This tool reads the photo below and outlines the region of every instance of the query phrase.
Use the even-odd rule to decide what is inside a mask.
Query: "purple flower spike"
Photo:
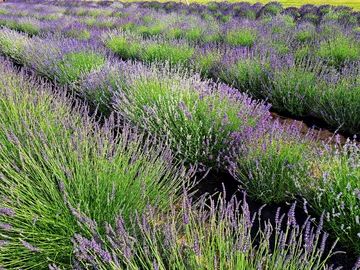
[[[32,246],[27,242],[23,240],[20,240],[24,247],[31,251],[38,252],[40,252],[40,248]]]

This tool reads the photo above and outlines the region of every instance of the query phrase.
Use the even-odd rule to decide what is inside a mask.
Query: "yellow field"
[[[343,5],[352,7],[355,9],[360,10],[360,0],[310,0],[279,0],[276,2],[280,2],[284,7],[294,6],[297,7],[301,6],[305,4],[313,4],[320,5],[324,4],[337,5]],[[251,0],[247,2],[256,3],[256,2],[267,3],[271,1],[269,1],[259,0],[255,1]]]
[[[278,0],[277,2],[281,3],[284,7],[295,6],[295,7],[299,7],[305,4],[313,4],[320,5],[324,4],[337,5],[343,5],[348,6],[354,8],[354,10],[360,10],[360,0]],[[205,3],[215,1],[213,0],[176,0],[177,2],[190,3]],[[253,3],[260,2],[266,4],[264,3],[272,2],[268,0],[248,0],[247,2]],[[232,3],[236,2],[247,1],[245,0],[229,0],[227,1]],[[126,2],[141,1],[139,0],[134,0],[126,1],[128,0],[124,0],[122,1]],[[168,0],[156,0],[160,2],[166,2],[170,0]],[[222,0],[214,0],[217,2],[222,2]]]

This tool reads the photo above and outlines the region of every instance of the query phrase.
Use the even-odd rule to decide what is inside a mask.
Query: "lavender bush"
[[[353,134],[358,134],[360,130],[360,126],[359,112],[360,107],[358,98],[360,89],[358,78],[359,71],[357,61],[353,64],[341,70],[342,76],[337,73],[329,74],[323,83],[325,91],[320,92],[319,101],[315,111],[320,114],[320,117],[332,126],[337,128],[341,131],[349,132]]]
[[[349,37],[342,35],[338,36],[334,36],[334,37],[324,41],[321,43],[316,53],[319,57],[324,58],[326,62],[326,64],[340,68],[348,61],[352,61],[359,60],[360,51],[358,48],[358,42]]]
[[[310,64],[304,61],[301,64],[291,57],[291,55],[285,55],[287,56],[273,60],[269,74],[269,78],[262,84],[262,96],[267,97],[272,105],[278,112],[288,114],[286,115],[303,116],[314,115],[313,111],[317,108],[317,102],[321,95],[322,91],[327,92],[323,87],[324,87],[323,73],[321,63],[314,63]]]
[[[14,62],[21,64],[24,63],[25,59],[24,52],[24,46],[29,43],[29,39],[27,35],[21,35],[14,31],[8,31],[6,30],[1,32],[0,39],[0,49],[2,54],[6,56],[11,58]]]
[[[250,196],[267,204],[283,202],[288,200],[301,193],[301,186],[310,176],[308,172],[309,162],[313,155],[313,141],[311,133],[305,137],[300,134],[301,125],[297,126],[295,121],[291,126],[284,126],[275,121],[268,133],[258,138],[253,138],[250,146],[243,157],[239,157],[237,161],[232,164],[230,171],[241,184],[242,188],[245,189]]]
[[[106,63],[106,58],[102,50],[98,46],[76,40],[77,39],[59,39],[48,37],[46,41],[42,39],[33,39],[31,43],[32,46],[26,47],[24,52],[28,58],[25,64],[36,70],[38,73],[58,82],[63,85],[70,85],[77,82],[83,75],[90,72],[94,69],[101,68]]]
[[[119,85],[115,92],[114,108],[132,122],[138,123],[147,130],[158,134],[169,139],[181,156],[191,163],[200,162],[208,167],[220,168],[225,167],[232,159],[243,151],[243,147],[250,138],[267,127],[269,120],[269,106],[254,100],[223,84],[212,85],[211,81],[201,81],[198,76],[189,76],[168,67],[154,65],[150,70],[141,65],[135,67],[136,72],[127,72],[123,85]]]
[[[360,201],[359,182],[360,176],[359,172],[360,160],[360,154],[358,144],[355,140],[353,141],[348,140],[343,147],[337,146],[326,145],[325,150],[319,150],[319,157],[314,162],[312,172],[314,179],[303,186],[304,193],[306,198],[315,211],[325,213],[325,225],[329,228],[331,228],[333,233],[338,236],[343,244],[354,251],[358,256],[360,253],[360,235],[359,231]]]
[[[28,0],[29,4],[18,2],[1,4],[0,25],[7,27],[0,30],[0,52],[18,64],[27,66],[37,73],[76,92],[97,106],[97,110],[110,119],[100,118],[107,123],[102,130],[97,124],[82,124],[90,121],[88,117],[68,118],[65,108],[57,114],[36,98],[34,104],[45,111],[44,116],[27,104],[31,98],[25,95],[23,103],[10,98],[12,94],[3,95],[2,131],[1,160],[2,183],[9,184],[5,189],[12,199],[1,201],[0,230],[12,239],[0,239],[10,255],[18,247],[39,258],[54,257],[57,239],[62,243],[61,254],[70,254],[73,249],[69,240],[76,230],[81,230],[81,240],[90,239],[95,230],[104,240],[108,229],[102,227],[102,222],[115,222],[111,207],[102,218],[105,195],[93,191],[92,187],[103,188],[102,183],[107,182],[103,192],[110,192],[107,176],[112,173],[102,171],[101,166],[109,170],[108,156],[97,157],[99,148],[117,144],[120,137],[107,130],[116,125],[112,111],[116,110],[128,121],[139,125],[141,136],[129,127],[123,129],[135,142],[134,156],[145,161],[137,163],[132,159],[127,163],[118,162],[117,173],[122,174],[121,166],[144,166],[154,160],[146,156],[151,143],[170,142],[163,157],[158,151],[158,158],[175,163],[166,167],[185,172],[177,162],[200,165],[200,170],[207,168],[230,170],[252,197],[271,203],[287,200],[302,193],[317,214],[325,210],[327,228],[356,254],[360,254],[358,244],[358,152],[356,143],[349,142],[343,147],[319,146],[298,134],[299,130],[270,124],[268,107],[264,101],[255,101],[238,90],[270,103],[277,112],[300,116],[316,117],[343,132],[359,133],[358,67],[358,40],[359,15],[346,8],[307,5],[300,8],[283,9],[279,4],[211,3],[207,6],[195,4],[188,6],[169,3],[128,3],[106,7],[110,3],[72,3],[52,2],[34,5],[39,0]],[[53,241],[43,255],[45,236],[33,224],[37,224],[47,233],[50,229],[55,211],[60,208],[67,215],[56,218],[60,221],[51,234]],[[141,261],[150,267],[169,268],[156,256],[150,257],[145,250],[141,252],[154,260],[148,261],[142,254]],[[13,91],[17,84],[4,75],[0,91]],[[2,257],[9,269],[22,264],[14,257]],[[195,69],[204,78],[211,77],[235,88],[200,79],[199,75],[191,76]],[[58,261],[61,267],[71,265],[71,256],[61,255]],[[117,61],[113,56],[113,52],[122,58],[146,62],[145,64]],[[36,84],[32,82],[27,87],[21,85],[20,89],[32,87],[40,93],[38,98],[46,97]],[[85,165],[74,158],[77,150],[86,155]],[[107,135],[114,140],[103,145],[95,140]],[[53,187],[59,174],[63,181],[60,190]],[[74,143],[77,134],[86,134],[87,143],[80,137],[78,144]],[[35,183],[35,178],[42,183],[38,188],[21,183]],[[20,189],[10,186],[11,181],[21,182]],[[36,203],[27,204],[17,198],[29,198]],[[12,229],[21,230],[21,226],[27,227],[22,236]],[[102,249],[110,246],[95,239]],[[20,119],[29,114],[22,124],[11,119]],[[84,221],[89,224],[81,228],[76,221]],[[140,200],[138,195],[125,209]],[[146,205],[139,203],[139,216]],[[33,231],[39,234],[39,240],[31,237]],[[16,224],[14,215],[26,225]],[[88,205],[77,205],[80,200],[88,201]],[[77,149],[73,151],[65,145],[76,145]],[[79,193],[68,197],[69,189]],[[192,254],[179,252],[187,258],[192,258]],[[111,266],[97,262],[104,267],[116,267],[116,263]],[[140,191],[140,185],[133,184],[133,188]],[[152,134],[152,140],[141,133]],[[96,183],[94,174],[103,182]],[[124,213],[123,218],[129,223],[128,215]],[[195,258],[196,262],[201,264],[203,259]],[[18,203],[14,209],[10,201]],[[81,106],[83,114],[89,112]],[[69,129],[64,125],[72,121]],[[188,266],[196,269],[192,261]],[[138,180],[134,173],[130,178]],[[85,183],[85,177],[89,177],[89,183]],[[110,255],[119,259],[122,255]],[[73,182],[74,175],[79,184]],[[100,222],[98,226],[90,221]]]
[[[267,80],[270,69],[270,60],[266,53],[260,48],[260,52],[258,53],[247,48],[238,48],[227,50],[227,53],[221,56],[220,61],[214,68],[213,74],[222,81],[233,86],[243,92],[250,94],[256,98],[263,98],[261,91],[262,86]]]

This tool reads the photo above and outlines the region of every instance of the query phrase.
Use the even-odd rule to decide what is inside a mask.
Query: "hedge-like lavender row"
[[[142,212],[148,204],[156,203],[165,210],[170,204],[169,198],[178,193],[183,184],[189,185],[194,169],[184,169],[181,162],[175,161],[169,147],[162,143],[155,137],[146,136],[129,125],[120,125],[111,116],[101,128],[92,118],[86,116],[88,113],[83,105],[75,103],[65,96],[64,90],[51,90],[51,86],[43,82],[28,78],[22,73],[16,74],[5,60],[1,58],[0,81],[0,111],[2,116],[0,120],[0,194],[0,265],[6,268],[43,269],[52,262],[66,268],[71,265],[74,251],[71,241],[75,233],[86,232],[85,228],[94,224],[102,224],[106,221],[115,226],[113,219],[121,210],[128,225],[133,211]],[[104,228],[96,231],[105,237]],[[85,224],[80,225],[77,218]]]
[[[289,7],[284,9],[281,4],[276,2],[272,2],[265,5],[258,3],[252,5],[246,2],[235,3],[221,2],[212,2],[205,4],[192,3],[188,6],[181,2],[170,2],[160,3],[155,1],[149,2],[136,2],[138,3],[103,1],[88,1],[84,2],[80,1],[49,1],[45,2],[37,0],[9,0],[18,5],[25,3],[37,4],[36,6],[42,6],[44,3],[50,6],[71,7],[69,13],[84,16],[88,15],[96,17],[100,14],[94,9],[104,8],[106,10],[117,8],[130,8],[135,7],[144,10],[150,10],[165,13],[178,12],[182,14],[192,14],[213,20],[228,21],[240,18],[253,19],[257,18],[268,19],[279,14],[292,16],[294,19],[307,21],[318,22],[326,17],[338,20],[344,23],[359,21],[359,12],[355,12],[350,8],[346,6],[340,6],[336,7],[328,5],[322,5],[316,6],[309,4],[305,5],[300,8]]]
[[[322,11],[316,11],[321,15],[321,19],[316,23],[310,20],[301,21],[293,13],[275,14],[267,14],[267,16],[260,16],[256,19],[232,18],[231,22],[225,22],[219,21],[213,18],[202,18],[199,13],[193,12],[189,13],[176,10],[171,10],[165,13],[142,7],[135,4],[119,8],[116,7],[117,3],[108,8],[93,7],[81,8],[61,8],[50,5],[29,5],[21,3],[22,4],[10,4],[4,5],[1,22],[4,25],[9,24],[8,27],[16,26],[16,22],[11,22],[14,18],[20,18],[29,17],[34,19],[34,27],[41,22],[50,23],[59,19],[63,22],[63,28],[67,27],[69,23],[65,19],[73,18],[83,26],[115,28],[119,28],[136,31],[145,36],[162,35],[174,38],[185,38],[190,41],[201,42],[223,42],[233,45],[252,46],[263,34],[268,35],[264,29],[256,29],[264,24],[269,26],[269,23],[277,18],[283,18],[282,27],[293,27],[299,25],[320,26],[329,23],[337,22],[342,26],[356,29],[358,25],[356,14],[350,14],[350,10],[339,8],[324,7]],[[298,35],[299,40],[310,39],[316,37],[310,33],[303,32]],[[343,16],[347,16],[353,20],[345,22],[339,18]],[[273,34],[278,34],[280,28],[274,29]],[[306,7],[309,11],[312,8]],[[319,34],[316,38],[322,37]],[[250,25],[251,29],[247,29]]]

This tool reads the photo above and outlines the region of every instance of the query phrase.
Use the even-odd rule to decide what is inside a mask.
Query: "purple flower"
[[[288,212],[288,219],[287,226],[294,225],[292,226],[296,226],[297,222],[296,224],[295,212],[296,204],[296,200],[292,205]]]
[[[3,245],[4,246],[9,244],[9,241],[4,240],[0,240],[0,249]]]
[[[0,222],[0,228],[3,228],[5,230],[11,231],[13,228],[11,225],[3,223]]]
[[[40,248],[32,246],[27,242],[23,240],[20,240],[20,241],[23,245],[24,247],[31,251],[38,252],[40,252]]]
[[[0,206],[0,213],[5,214],[9,216],[13,216],[15,215],[15,211],[12,209],[5,207]]]
[[[359,256],[355,264],[352,269],[352,270],[356,270],[360,269],[360,258]]]
[[[36,223],[38,219],[38,215],[35,215],[33,219],[33,226],[35,226],[35,222]]]
[[[68,178],[72,178],[72,177],[71,173],[62,166],[60,166],[60,168],[65,174]]]
[[[189,222],[188,215],[186,211],[184,211],[183,216],[183,222],[186,226]]]
[[[160,269],[155,259],[154,258],[153,265],[153,269],[155,270],[159,270]]]
[[[59,189],[62,193],[65,189],[65,187],[61,178],[59,180]]]

